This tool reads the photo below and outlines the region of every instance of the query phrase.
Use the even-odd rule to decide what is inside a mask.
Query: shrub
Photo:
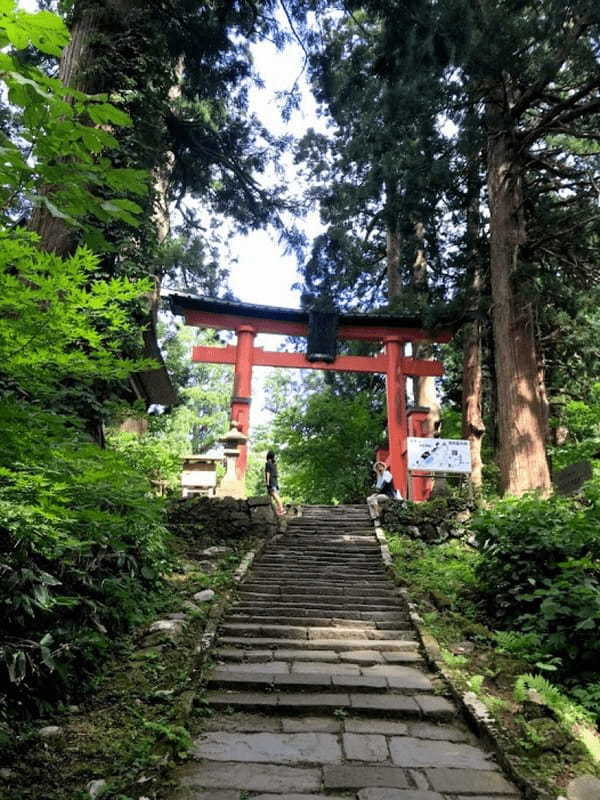
[[[501,500],[491,509],[479,513],[472,523],[482,555],[476,569],[487,604],[489,614],[500,627],[538,634],[545,654],[561,659],[566,671],[593,669],[600,656],[600,644],[596,633],[600,619],[600,540],[597,533],[600,520],[600,487],[596,481],[586,486],[587,505],[557,497],[546,500],[533,496]]]
[[[108,647],[112,634],[137,622],[160,581],[165,562],[166,530],[163,526],[163,505],[150,494],[148,481],[128,467],[121,455],[92,445],[83,434],[52,413],[6,401],[0,404],[0,422],[6,437],[0,458],[0,605],[4,627],[0,644],[0,679],[9,694],[22,696],[34,689],[33,696],[51,697],[60,695],[77,671],[78,681]]]

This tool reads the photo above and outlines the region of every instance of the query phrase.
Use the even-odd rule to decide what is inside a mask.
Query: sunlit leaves
[[[141,207],[121,197],[105,198],[107,191],[141,196],[146,193],[148,176],[144,171],[118,167],[102,154],[119,146],[111,129],[115,126],[131,126],[131,119],[126,113],[109,103],[106,95],[89,95],[65,86],[57,79],[49,77],[15,52],[0,52],[0,80],[5,86],[10,104],[15,110],[19,137],[12,137],[0,132],[0,210],[6,222],[24,206],[44,206],[51,215],[92,232],[92,224],[116,218],[132,226],[139,225]],[[48,12],[29,14],[15,9],[15,3],[5,1],[0,12],[0,40],[19,50],[31,45],[48,54],[58,56],[68,40],[68,33],[59,17]],[[97,230],[95,240],[99,248],[108,246]]]
[[[76,380],[101,378],[112,379],[125,378],[140,365],[120,356],[123,338],[139,336],[131,317],[131,308],[150,287],[144,283],[118,279],[103,281],[93,280],[98,259],[90,252],[80,248],[71,259],[64,259],[38,249],[36,236],[22,232],[0,234],[0,355],[3,372],[25,390],[39,397],[51,392],[58,382],[65,379]]]

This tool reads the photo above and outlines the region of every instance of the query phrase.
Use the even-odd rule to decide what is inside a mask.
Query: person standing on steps
[[[280,516],[285,515],[285,510],[279,494],[278,475],[278,469],[276,464],[274,451],[270,450],[266,453],[265,474],[265,480],[267,491],[275,504],[276,513]]]
[[[367,503],[370,517],[373,521],[378,522],[380,512],[379,505],[386,503],[391,499],[402,499],[401,495],[395,488],[392,475],[384,462],[378,461],[374,464],[374,470],[376,474],[376,481],[374,485],[375,492],[367,497]]]

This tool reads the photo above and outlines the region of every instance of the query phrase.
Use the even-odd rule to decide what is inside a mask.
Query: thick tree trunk
[[[469,441],[471,457],[471,482],[476,489],[480,489],[482,485],[482,468],[483,464],[481,455],[482,439],[485,432],[485,426],[482,416],[482,348],[481,344],[482,324],[479,319],[466,326],[463,348],[462,424],[462,436]]]
[[[551,485],[544,444],[544,429],[538,387],[538,365],[535,341],[534,319],[530,300],[517,283],[516,272],[519,250],[525,239],[521,180],[518,160],[513,139],[512,121],[504,109],[504,96],[501,88],[487,103],[488,141],[488,189],[490,213],[490,257],[493,330],[498,393],[499,461],[502,488],[505,493],[519,496],[528,491],[537,490],[545,494],[549,493]]]
[[[386,233],[386,257],[388,288],[388,298],[390,302],[401,294],[401,286],[399,269],[400,263],[400,234],[396,227],[388,225]]]
[[[98,36],[100,20],[105,12],[98,3],[79,3],[80,7],[75,9],[74,21],[71,28],[71,39],[61,55],[59,70],[59,79],[68,87],[85,92],[94,92],[90,52],[94,39]],[[34,208],[29,227],[40,235],[42,249],[65,256],[72,252],[74,245],[74,229],[62,219],[52,215],[44,205]]]
[[[121,17],[136,4],[135,0],[80,0],[75,5],[70,33],[71,38],[61,55],[58,77],[65,86],[87,93],[94,93],[98,90],[96,73],[94,69],[95,54],[94,46],[98,44],[103,21],[108,16]],[[65,256],[73,251],[75,244],[75,230],[62,219],[52,215],[45,206],[38,206],[32,213],[29,227],[40,235],[42,249]]]
[[[481,454],[482,440],[485,430],[482,414],[482,321],[477,319],[465,326],[463,348],[462,419],[462,436],[469,441],[471,457],[471,483],[476,490],[480,490],[482,485],[482,468],[483,464]],[[474,159],[468,189],[468,198],[466,228],[467,243],[472,280],[471,284],[474,308],[479,309],[482,284],[479,243],[479,232],[480,222],[478,164]]]
[[[434,436],[438,429],[440,420],[441,410],[437,395],[434,377],[414,377],[413,382],[413,389],[415,405],[429,408],[427,423],[427,436]],[[426,294],[428,289],[427,260],[425,253],[425,232],[423,224],[419,222],[415,226],[415,232],[417,243],[415,261],[413,265],[413,285],[417,290]],[[434,356],[432,343],[420,341],[413,343],[413,354],[415,358],[433,360]]]

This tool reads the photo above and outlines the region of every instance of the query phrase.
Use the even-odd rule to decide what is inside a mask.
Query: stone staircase
[[[517,791],[461,721],[455,706],[436,691],[442,688],[426,668],[404,603],[384,567],[379,546],[365,506],[309,506],[288,523],[287,533],[273,539],[241,587],[236,601],[221,625],[216,666],[210,679],[208,701],[213,712],[193,748],[193,760],[180,771],[176,800],[342,800],[497,800],[520,797]]]

